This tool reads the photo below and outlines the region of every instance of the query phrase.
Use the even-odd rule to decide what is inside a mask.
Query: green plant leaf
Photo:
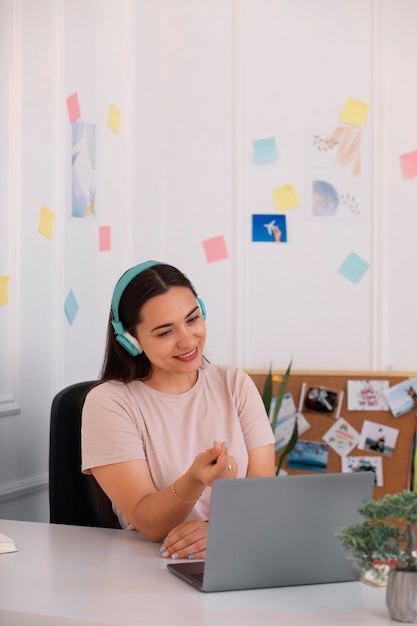
[[[271,423],[272,432],[275,434],[276,425],[278,420],[278,416],[286,390],[291,371],[292,363],[292,358],[284,375],[278,389],[273,413]],[[271,405],[273,385],[272,362],[267,373],[264,383],[262,398],[268,417],[269,417]],[[280,457],[275,474],[278,476],[280,470],[283,462],[288,453],[293,449],[298,439],[298,427],[297,418],[296,418],[291,436]]]
[[[337,531],[336,535],[340,538],[343,546],[362,569],[375,570],[375,562],[387,563],[391,565],[390,561],[394,562],[394,566],[403,571],[417,571],[417,560],[413,551],[416,539],[413,526],[417,523],[417,493],[407,490],[392,494],[388,494],[378,499],[369,500],[358,509],[364,519],[363,524],[350,525]]]
[[[262,396],[263,404],[264,402],[265,409],[269,417],[272,395],[272,364],[270,364],[269,371],[265,379],[264,384]]]
[[[278,418],[279,411],[281,407],[282,402],[286,389],[286,388],[290,375],[292,363],[292,358],[284,375],[278,390],[271,423],[271,427],[274,434]],[[271,383],[272,381],[272,375],[271,377]]]

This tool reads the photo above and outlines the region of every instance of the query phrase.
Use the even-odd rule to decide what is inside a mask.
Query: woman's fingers
[[[207,539],[208,524],[206,522],[195,521],[182,524],[172,529],[163,543],[160,549],[163,558],[182,559],[198,559],[205,558],[205,554]]]

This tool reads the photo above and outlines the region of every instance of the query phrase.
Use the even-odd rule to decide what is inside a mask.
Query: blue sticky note
[[[79,306],[75,297],[71,289],[65,301],[64,306],[65,313],[68,320],[71,326],[79,309]]]
[[[277,152],[275,138],[271,137],[273,138],[268,138],[256,140],[253,141],[253,163],[262,163],[274,161],[277,159]]]
[[[355,253],[351,252],[339,268],[338,272],[353,283],[358,284],[363,277],[365,273],[369,267],[369,263],[357,255]]]

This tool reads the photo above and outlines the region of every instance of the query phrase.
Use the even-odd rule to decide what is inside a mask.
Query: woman
[[[204,360],[203,351],[206,337],[205,308],[188,278],[177,269],[164,263],[149,261],[129,269],[117,283],[113,296],[101,382],[88,393],[83,409],[82,432],[82,471],[92,474],[108,496],[123,528],[136,529],[153,541],[163,541],[161,552],[163,557],[180,558],[205,558],[211,486],[215,480],[274,475],[274,439],[260,395],[249,376],[237,368],[215,366]]]

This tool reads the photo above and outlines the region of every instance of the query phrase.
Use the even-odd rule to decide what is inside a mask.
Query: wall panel
[[[0,67],[5,87],[0,94],[4,138],[0,146],[0,275],[10,275],[10,304],[0,306],[0,404],[11,414],[0,418],[0,498],[46,482],[50,401],[57,390],[67,384],[99,375],[110,299],[115,281],[128,266],[152,257],[176,264],[189,275],[207,306],[207,355],[212,361],[250,368],[285,368],[292,356],[295,370],[415,370],[417,301],[414,285],[417,178],[403,179],[399,155],[417,149],[415,122],[417,90],[413,72],[417,49],[413,27],[417,19],[417,2],[408,0],[218,0],[0,0]],[[306,139],[314,125],[336,124],[347,96],[368,102],[369,112],[363,135],[366,179],[363,192],[370,216],[366,220],[321,221],[306,219],[310,198]],[[97,208],[95,217],[87,220],[71,218],[71,139],[66,97],[77,91],[83,119],[97,125]],[[297,187],[300,206],[287,212],[288,244],[251,242],[251,214],[275,212],[271,189],[288,183]],[[358,286],[340,276],[337,268],[352,250],[372,265]],[[261,165],[252,164],[252,140],[270,136],[277,138],[278,161]],[[228,258],[208,264],[202,242],[223,234],[228,250]],[[56,213],[52,240],[37,232],[41,205]],[[98,249],[98,228],[110,225],[113,245],[107,253]],[[72,323],[65,318],[64,301],[71,289],[80,307]],[[114,134],[106,123],[111,103],[121,110],[120,131]]]

